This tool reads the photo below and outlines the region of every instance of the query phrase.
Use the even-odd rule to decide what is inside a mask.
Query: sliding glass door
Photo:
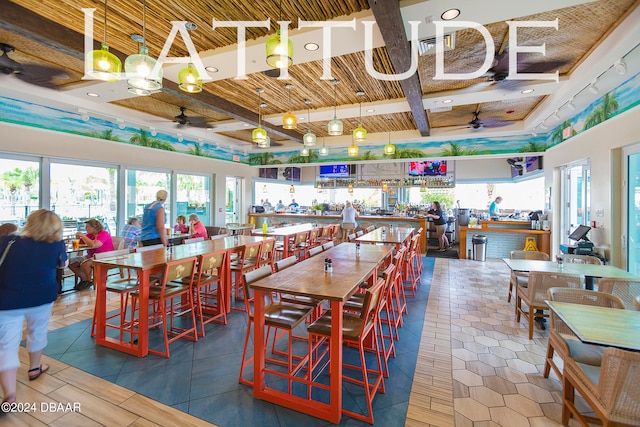
[[[623,241],[623,253],[626,248],[627,267],[628,271],[636,275],[640,275],[640,145],[626,151],[626,180],[627,184],[626,199],[626,223],[626,237]]]
[[[569,241],[568,236],[578,225],[590,225],[590,165],[588,161],[569,165],[562,169],[563,182],[562,195],[562,204],[563,208],[562,217],[562,226],[561,243],[575,243]]]

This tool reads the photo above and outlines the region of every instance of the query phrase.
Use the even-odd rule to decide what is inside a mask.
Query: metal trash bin
[[[483,235],[473,235],[472,239],[473,253],[473,260],[478,261],[486,261],[487,237]]]

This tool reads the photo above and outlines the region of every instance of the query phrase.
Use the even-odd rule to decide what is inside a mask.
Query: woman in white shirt
[[[343,241],[347,235],[355,231],[357,224],[356,219],[359,215],[356,209],[352,205],[351,201],[347,201],[344,208],[342,212],[343,224],[342,223],[343,237]]]

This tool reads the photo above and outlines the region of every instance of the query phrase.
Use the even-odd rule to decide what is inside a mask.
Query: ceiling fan
[[[479,116],[481,112],[478,107],[474,113],[471,121],[467,125],[451,128],[450,130],[455,130],[468,128],[474,131],[479,130],[486,128],[495,128],[507,126],[512,122],[500,120],[494,117],[489,117],[481,120]]]
[[[15,51],[14,47],[8,44],[0,42],[0,74],[12,75],[19,79],[28,83],[47,88],[54,89],[56,85],[53,80],[57,78],[62,79],[69,78],[65,71],[58,68],[44,65],[30,64],[22,64],[9,57],[8,54]]]
[[[186,115],[185,113],[187,109],[186,107],[180,107],[180,114],[174,117],[174,122],[177,123],[176,127],[181,127],[188,126],[202,128],[212,128],[213,126],[206,121],[208,120],[204,117],[191,117]]]

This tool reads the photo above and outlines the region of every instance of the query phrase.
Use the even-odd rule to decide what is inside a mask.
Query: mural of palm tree
[[[406,148],[402,148],[396,147],[395,153],[389,156],[385,156],[385,158],[396,159],[418,158],[425,157],[425,155],[423,151],[419,149]]]
[[[585,130],[595,126],[607,120],[615,115],[619,108],[619,104],[615,92],[611,92],[604,95],[601,99],[597,107],[590,113],[585,121]]]
[[[188,152],[188,153],[194,155],[198,156],[207,157],[207,155],[202,148],[202,147],[198,142],[194,142],[192,148],[191,146]]]
[[[287,163],[309,163],[316,162],[319,158],[319,156],[316,150],[310,150],[309,155],[307,156],[302,156],[299,154],[294,155],[290,157],[287,161]]]
[[[276,159],[274,154],[270,152],[263,152],[259,154],[252,154],[248,156],[248,160],[249,164],[256,165],[282,164],[282,162]]]
[[[172,145],[157,138],[151,138],[148,132],[143,129],[139,129],[139,133],[132,135],[128,141],[134,144],[145,147],[160,149],[168,151],[175,151]]]
[[[378,158],[373,154],[372,154],[370,150],[368,150],[353,159],[356,160],[375,160]]]
[[[119,137],[115,135],[113,135],[113,129],[108,129],[101,131],[97,131],[87,132],[86,135],[90,137],[114,141],[121,141]]]
[[[477,150],[471,149],[465,149],[455,142],[450,142],[450,147],[443,150],[442,156],[449,156],[451,157],[469,155],[474,155],[478,154]]]
[[[546,144],[541,143],[534,141],[529,141],[528,145],[524,147],[519,151],[522,152],[541,152],[545,151],[547,147]]]

